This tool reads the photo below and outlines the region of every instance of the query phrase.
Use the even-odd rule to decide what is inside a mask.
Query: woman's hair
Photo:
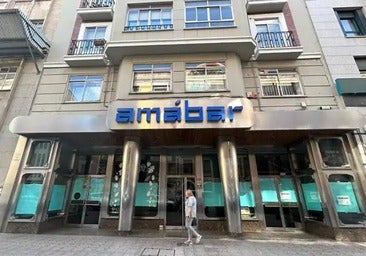
[[[187,189],[189,190],[186,190],[186,194],[190,196],[193,196],[193,193],[191,189]]]

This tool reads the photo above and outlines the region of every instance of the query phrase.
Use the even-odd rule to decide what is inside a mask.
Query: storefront
[[[15,118],[10,128],[13,132],[21,135],[7,180],[8,188],[7,192],[11,198],[3,227],[3,232],[39,232],[68,225],[79,226],[91,225],[121,231],[133,231],[137,229],[182,229],[184,225],[184,190],[193,189],[198,201],[199,229],[218,230],[236,234],[254,231],[300,229],[325,235],[331,231],[335,239],[337,230],[351,228],[362,233],[365,227],[365,178],[358,159],[358,152],[350,132],[362,123],[362,118],[355,112],[341,110],[253,112],[249,100],[242,98],[207,98],[205,99],[130,101],[116,101],[109,108],[108,113],[102,114],[47,115],[43,114]]]

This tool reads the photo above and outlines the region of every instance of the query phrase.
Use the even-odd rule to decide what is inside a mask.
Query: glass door
[[[195,177],[168,177],[167,180],[166,213],[166,226],[169,228],[184,228],[185,223],[184,222],[185,212],[184,214],[185,208],[185,192],[187,189],[191,189],[195,195]]]
[[[67,220],[69,224],[99,224],[99,217],[101,202],[103,194],[104,182],[104,175],[79,175],[74,177],[72,189],[69,206],[68,216]]]
[[[261,193],[263,205],[265,215],[266,227],[274,227],[293,228],[301,226],[301,221],[299,213],[298,204],[295,188],[292,177],[286,176],[261,176],[260,179],[260,183]]]

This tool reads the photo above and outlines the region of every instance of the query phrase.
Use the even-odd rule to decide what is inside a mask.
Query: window
[[[248,155],[246,154],[238,154],[238,161],[239,183],[240,204],[241,210],[241,219],[246,219],[255,217],[255,201],[253,189],[251,179],[249,163]]]
[[[225,65],[222,63],[186,63],[186,91],[207,91],[226,90],[226,82]]]
[[[13,84],[17,69],[17,67],[0,67],[0,90],[10,90]]]
[[[133,75],[134,73],[133,82],[133,92],[166,92],[171,90],[170,86],[171,82],[171,64],[134,64],[133,67]]]
[[[361,9],[357,9],[359,10],[340,10],[336,11],[337,16],[342,29],[346,37],[352,37],[357,36],[366,35],[366,21]]]
[[[106,40],[109,36],[109,32],[110,28],[108,23],[83,23],[81,26],[80,32],[77,40],[73,40],[69,50],[69,54],[74,55],[87,55],[104,54],[104,47],[106,43]]]
[[[366,219],[364,211],[361,209],[359,200],[360,196],[356,187],[356,183],[353,176],[346,174],[333,174],[328,177],[328,181],[336,212],[341,223],[346,225],[353,224],[362,224],[366,223]]]
[[[224,203],[224,199],[221,179],[220,178],[219,165],[217,157],[217,154],[205,154],[202,156],[203,160],[203,173],[204,177],[203,188],[203,202],[205,214],[208,217],[225,217]]]
[[[33,141],[31,147],[26,165],[28,167],[47,167],[49,163],[49,157],[51,152],[52,142],[50,141]]]
[[[260,70],[260,80],[262,92],[262,96],[286,96],[303,95],[302,89],[300,83],[297,73],[292,71],[285,70],[281,71],[277,69],[272,69],[268,70]]]
[[[43,27],[44,20],[34,20],[30,21],[32,22],[34,26],[38,28],[39,31],[42,31]]]
[[[185,24],[186,28],[194,28],[221,27],[234,26],[233,12],[232,11],[231,0],[195,0],[191,1],[187,0],[185,2]]]
[[[349,166],[342,140],[339,138],[323,138],[318,140],[318,146],[319,148],[322,161],[324,167],[345,167]]]
[[[126,22],[125,31],[136,31],[157,30],[173,29],[172,20],[172,7],[165,7],[157,8],[151,7],[149,8],[135,8],[129,9]]]
[[[70,75],[66,101],[75,102],[100,101],[100,98],[103,79],[103,76],[99,75],[75,75],[71,76]]]
[[[360,73],[361,77],[366,78],[366,57],[354,57],[355,61]]]

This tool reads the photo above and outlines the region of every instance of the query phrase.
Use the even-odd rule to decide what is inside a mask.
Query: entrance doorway
[[[192,190],[195,195],[195,177],[167,177],[167,186],[166,209],[166,224],[167,228],[184,228],[185,222],[185,191],[188,189]]]
[[[104,185],[104,175],[78,175],[74,177],[73,182],[69,203],[67,222],[70,224],[76,224],[80,225],[89,224],[94,224],[94,225],[99,223],[99,217]]]
[[[269,227],[294,228],[301,227],[301,218],[300,218],[298,201],[292,176],[261,176],[260,179],[260,185],[263,205],[265,217],[266,226]]]

